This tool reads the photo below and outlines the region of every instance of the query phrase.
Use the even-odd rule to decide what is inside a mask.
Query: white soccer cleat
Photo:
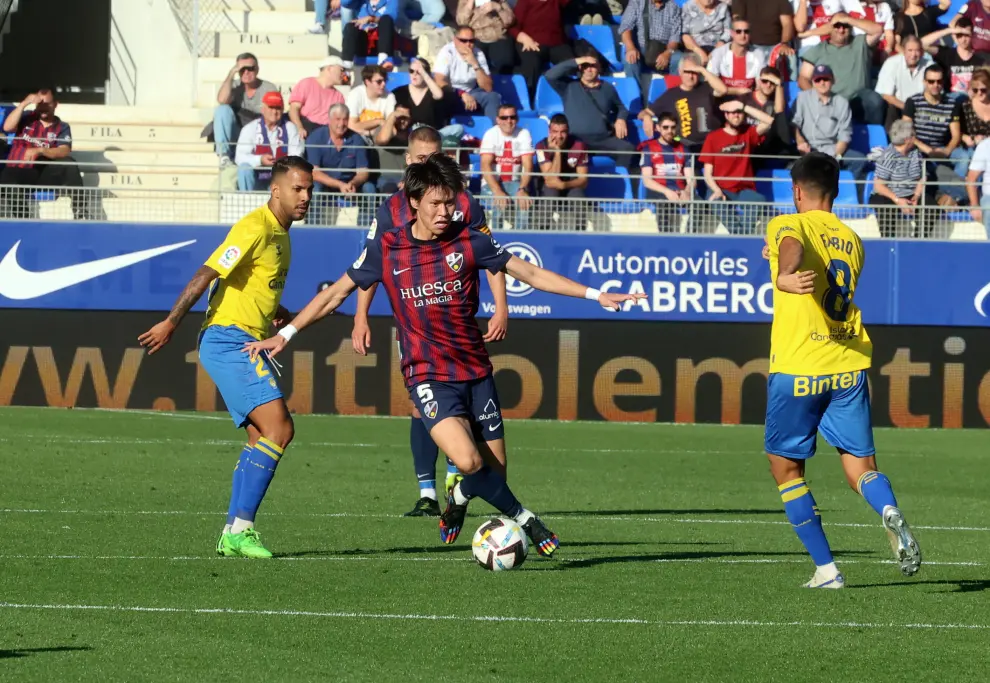
[[[901,572],[907,576],[912,576],[919,571],[922,561],[922,556],[919,544],[911,531],[900,510],[893,506],[887,506],[884,510],[882,515],[883,523],[891,543],[891,547],[900,566]]]
[[[803,585],[807,588],[840,589],[845,587],[844,575],[840,572],[832,572],[824,571],[820,567],[810,581]]]

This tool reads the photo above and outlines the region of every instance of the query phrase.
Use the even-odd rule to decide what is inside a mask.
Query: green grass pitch
[[[878,458],[922,544],[926,563],[912,580],[899,575],[877,516],[845,485],[836,456],[823,443],[808,475],[849,586],[841,592],[800,589],[814,570],[785,518],[764,458],[761,428],[512,421],[508,426],[510,482],[523,503],[541,513],[563,540],[557,561],[530,557],[519,571],[488,574],[470,560],[470,535],[491,511],[479,501],[457,545],[439,546],[435,519],[401,519],[417,496],[408,447],[408,420],[304,416],[259,516],[259,531],[279,559],[267,562],[216,558],[213,549],[226,507],[230,474],[243,440],[225,416],[12,408],[0,410],[0,679],[16,681],[205,680],[282,681],[986,681],[990,654],[988,443],[985,431],[877,431]]]

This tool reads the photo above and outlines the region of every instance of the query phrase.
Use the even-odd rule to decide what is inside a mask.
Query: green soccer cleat
[[[254,559],[269,559],[273,557],[272,553],[263,546],[260,540],[260,535],[254,528],[250,528],[238,534],[232,533],[225,534],[222,542],[230,547],[233,556]]]
[[[456,484],[464,478],[462,474],[458,473],[449,473],[446,475],[445,486],[445,497],[449,496],[451,491]]]
[[[239,555],[229,538],[232,535],[226,532],[221,532],[216,547],[216,552],[218,556],[225,557],[237,557]]]

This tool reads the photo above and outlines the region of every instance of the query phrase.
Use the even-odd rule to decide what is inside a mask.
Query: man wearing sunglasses
[[[367,65],[361,71],[363,86],[353,87],[346,97],[346,103],[350,111],[349,129],[361,135],[370,137],[392,113],[396,106],[395,96],[387,91],[386,86],[388,71],[378,65]]]
[[[677,118],[671,112],[664,112],[659,115],[659,121],[656,127],[659,132],[659,138],[646,141],[638,147],[642,154],[640,165],[642,182],[646,190],[647,198],[658,202],[656,206],[657,224],[659,232],[677,232],[680,226],[680,207],[690,201],[695,191],[695,179],[693,169],[684,146],[676,137],[678,128]]]
[[[474,32],[469,26],[459,26],[456,31],[454,40],[441,48],[436,57],[433,76],[438,85],[443,88],[450,86],[459,97],[465,113],[469,115],[484,115],[496,122],[501,101],[501,95],[494,91],[494,84],[486,57],[482,51],[476,47]]]
[[[745,96],[752,93],[761,70],[766,64],[766,56],[763,51],[753,47],[750,42],[750,26],[747,21],[737,18],[732,23],[730,43],[715,49],[711,54],[707,69],[721,78],[728,88],[728,94],[734,96]]]
[[[275,84],[258,78],[259,69],[257,57],[250,53],[243,53],[237,56],[236,62],[221,85],[217,97],[218,106],[214,109],[213,130],[216,153],[220,159],[221,167],[233,162],[238,135],[243,127],[262,116],[262,107],[264,95],[270,92],[280,92]]]
[[[483,179],[482,195],[493,196],[492,225],[497,229],[501,228],[503,215],[512,223],[514,229],[526,229],[528,225],[528,212],[531,202],[529,193],[533,167],[534,148],[530,131],[518,126],[518,112],[514,106],[506,104],[500,107],[497,116],[497,125],[484,133],[480,148]]]
[[[933,56],[935,61],[945,69],[946,77],[944,89],[949,96],[964,99],[975,69],[990,64],[990,55],[973,49],[973,23],[968,17],[958,17],[952,27],[933,32],[922,39],[922,43],[927,52]],[[955,47],[941,46],[941,39],[952,35],[955,43]]]

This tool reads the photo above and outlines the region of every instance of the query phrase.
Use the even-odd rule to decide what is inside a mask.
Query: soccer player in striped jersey
[[[436,466],[439,450],[420,418],[418,409],[414,402],[410,430],[410,444],[420,497],[405,517],[437,516],[441,514],[436,491]],[[404,228],[414,215],[404,192],[400,190],[384,201],[378,210],[367,237],[366,243],[378,241],[385,232]],[[500,341],[505,338],[508,319],[505,277],[503,273],[487,273],[495,304],[495,313],[490,319],[483,340],[487,343]],[[365,355],[371,343],[371,334],[368,315],[377,287],[376,283],[366,290],[359,290],[352,337],[353,348],[359,355]],[[421,126],[410,133],[406,155],[406,164],[421,163],[433,154],[441,152],[442,140],[438,131],[431,127]],[[468,228],[490,234],[483,209],[471,194],[465,191],[455,196],[455,208],[451,221],[456,224],[461,223]],[[445,495],[460,476],[455,465],[448,458],[445,486]],[[501,463],[504,477],[504,463]]]
[[[797,215],[778,216],[768,223],[766,255],[769,259],[774,292],[765,446],[788,519],[816,565],[816,571],[806,588],[842,588],[846,581],[835,564],[814,498],[804,477],[807,459],[815,455],[818,432],[837,450],[849,485],[880,515],[903,574],[911,576],[921,567],[921,551],[897,504],[889,479],[877,469],[872,429],[867,370],[871,367],[872,343],[863,324],[861,312],[853,301],[864,263],[863,245],[857,234],[832,214],[832,203],[838,192],[839,164],[832,156],[814,151],[800,158],[791,171]]]
[[[244,343],[265,338],[274,324],[284,323],[290,314],[280,304],[292,256],[288,230],[293,222],[305,219],[313,194],[313,167],[300,156],[285,156],[273,163],[269,201],[237,222],[220,245],[194,275],[167,318],[138,338],[151,355],[162,348],[190,309],[209,287],[209,304],[198,342],[200,363],[217,386],[236,427],[246,429],[247,440],[234,471],[227,520],[216,547],[217,554],[230,557],[272,558],[254,528],[255,516],[271,482],[277,466],[294,434],[293,422],[275,377],[277,372],[266,355],[249,357],[243,350]]]
[[[439,525],[441,541],[453,544],[461,530],[470,498],[479,497],[522,526],[540,555],[551,556],[558,547],[558,537],[516,499],[496,465],[505,461],[504,427],[491,363],[475,317],[479,304],[479,271],[503,272],[542,291],[597,301],[603,307],[617,311],[625,301],[640,299],[646,295],[602,293],[524,261],[503,250],[492,237],[453,221],[457,195],[464,191],[464,179],[456,162],[436,153],[424,162],[408,166],[403,186],[414,215],[402,229],[386,232],[379,241],[372,241],[351,268],[330,287],[317,295],[290,323],[271,339],[244,345],[253,358],[267,351],[276,356],[298,331],[337,309],[357,286],[366,289],[380,281],[387,291],[399,331],[403,378],[434,441],[465,476],[451,488]]]

